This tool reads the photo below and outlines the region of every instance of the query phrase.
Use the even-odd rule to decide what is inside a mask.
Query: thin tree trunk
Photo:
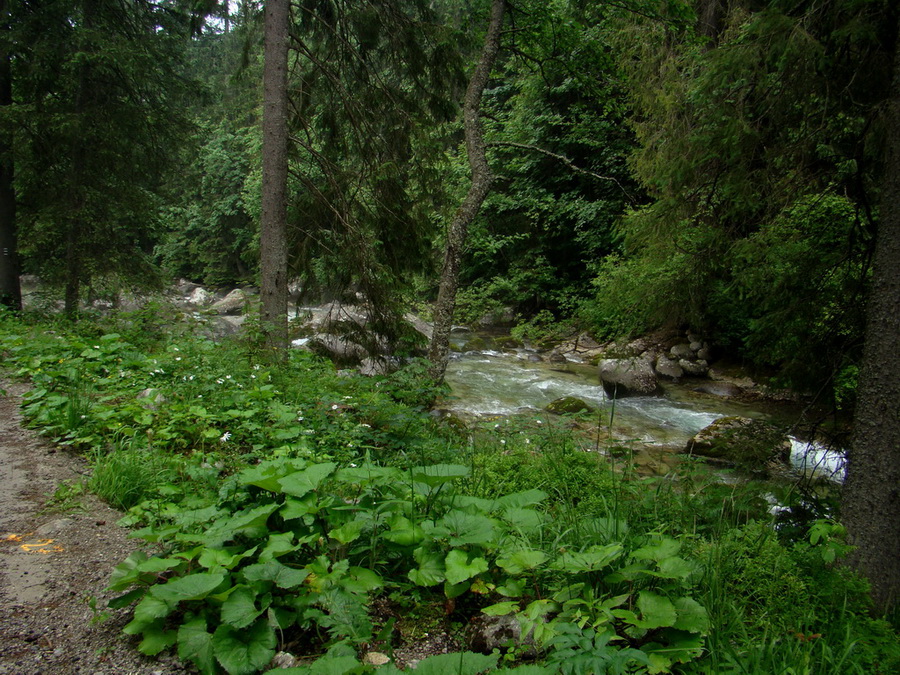
[[[17,241],[16,198],[13,184],[14,164],[12,153],[12,139],[5,132],[0,140],[0,304],[19,312],[22,308],[21,292],[19,277],[20,273]],[[0,56],[0,107],[12,105],[11,42],[8,38],[3,38],[3,52]],[[0,0],[0,30],[7,34],[10,30],[7,0]]]
[[[897,604],[900,593],[900,411],[900,273],[900,120],[900,37],[895,47],[894,68],[886,112],[886,157],[881,200],[880,220],[873,263],[873,279],[868,301],[865,343],[859,382],[857,408],[846,481],[844,486],[842,512],[851,543],[857,547],[851,557],[851,564],[870,580],[876,609],[886,611]]]
[[[449,226],[438,296],[434,310],[434,327],[428,357],[431,362],[430,375],[437,382],[443,381],[449,357],[449,338],[455,310],[459,271],[469,226],[478,214],[484,200],[491,189],[492,177],[486,156],[485,144],[480,117],[482,96],[488,82],[500,45],[500,36],[506,4],[505,0],[493,0],[489,24],[481,56],[469,83],[463,104],[463,115],[466,146],[472,179],[472,183],[464,200],[456,212]]]
[[[287,68],[289,41],[290,9],[288,0],[265,0],[264,72],[263,76],[264,94],[262,162],[262,208],[260,229],[261,303],[261,329],[265,337],[267,347],[277,359],[285,356],[288,343],[287,320],[287,244],[286,237],[287,147],[288,143],[287,114],[288,110],[287,87]]]

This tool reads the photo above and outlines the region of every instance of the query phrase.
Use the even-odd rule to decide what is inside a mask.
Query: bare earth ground
[[[105,610],[106,601],[112,596],[104,591],[111,569],[139,546],[116,522],[122,515],[86,492],[78,497],[76,509],[48,510],[47,502],[61,484],[77,484],[85,478],[86,462],[43,441],[33,432],[22,428],[19,404],[27,386],[0,379],[0,389],[6,389],[7,396],[0,395],[0,675],[166,675],[190,672],[169,655],[153,661],[136,652],[135,642],[120,632],[129,619],[127,610],[111,612],[100,622],[89,604],[93,599],[98,613]]]

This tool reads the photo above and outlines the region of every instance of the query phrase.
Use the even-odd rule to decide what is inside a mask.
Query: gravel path
[[[47,444],[31,431],[22,428],[19,407],[26,386],[0,379],[0,417],[0,675],[60,675],[79,674],[102,675],[169,675],[189,672],[169,656],[156,661],[141,656],[135,649],[135,642],[121,633],[121,627],[129,620],[128,611],[122,610],[99,616],[111,594],[103,592],[112,568],[138,546],[116,522],[122,515],[87,493],[77,496],[75,507],[64,510],[48,507],[48,501],[60,485],[77,485],[86,478],[86,461]]]

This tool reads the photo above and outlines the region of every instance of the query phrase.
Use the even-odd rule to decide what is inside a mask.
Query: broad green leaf
[[[370,569],[354,566],[348,569],[349,580],[345,578],[342,582],[345,588],[351,592],[358,593],[367,593],[378,589],[384,586],[384,581],[380,575]]]
[[[365,464],[358,467],[341,468],[336,474],[336,478],[343,483],[347,483],[357,485],[365,485],[374,484],[391,486],[403,481],[403,472],[393,467],[381,467],[370,464]]]
[[[300,570],[289,567],[276,560],[272,560],[267,562],[250,565],[241,570],[245,579],[250,582],[267,581],[275,583],[279,588],[288,589],[296,587],[303,583],[308,576],[308,571]]]
[[[174,645],[177,638],[177,633],[173,630],[164,630],[158,626],[152,626],[143,632],[143,639],[138,646],[138,651],[147,656],[154,656]]]
[[[198,563],[205,568],[209,569],[214,568],[221,568],[227,570],[231,570],[243,559],[254,554],[257,548],[256,547],[236,553],[232,550],[220,548],[212,548],[204,547],[198,559]]]
[[[170,580],[165,584],[153,587],[150,592],[151,596],[163,601],[174,607],[178,602],[204,599],[225,581],[227,575],[203,572],[188,575]]]
[[[197,617],[181,625],[177,631],[178,655],[181,660],[193,662],[204,675],[214,675],[216,668],[212,641],[213,635],[207,631],[207,625],[204,617]]]
[[[257,593],[244,585],[236,587],[222,605],[221,610],[221,621],[235,628],[243,628],[251,624],[259,617],[263,610],[258,610],[255,603]]]
[[[552,563],[551,567],[562,571],[574,573],[596,571],[602,569],[620,557],[624,553],[624,548],[621,544],[615,543],[601,546],[596,544],[581,552],[565,552],[557,560]]]
[[[294,543],[294,535],[291,531],[283,533],[273,533],[269,535],[268,541],[264,549],[260,553],[258,560],[261,562],[266,562],[299,549],[299,544]]]
[[[674,600],[674,605],[677,611],[677,619],[673,626],[674,628],[694,633],[706,634],[709,629],[709,619],[707,611],[703,606],[691,598],[687,597],[680,597]]]
[[[111,609],[121,609],[126,607],[143,597],[148,592],[147,588],[142,587],[135,589],[115,598],[111,599],[106,605]]]
[[[241,485],[253,485],[271,492],[280,492],[279,480],[291,473],[304,469],[308,464],[306,460],[299,458],[291,458],[265,461],[255,466],[245,469],[238,474],[238,479]]]
[[[526,533],[534,531],[538,529],[543,525],[545,518],[543,514],[530,508],[510,507],[504,510],[502,516],[514,529]]]
[[[422,483],[432,488],[455,480],[469,475],[470,471],[469,467],[461,465],[445,464],[439,464],[422,467],[418,467],[411,469],[412,477],[415,482]]]
[[[414,558],[420,566],[416,569],[410,570],[408,574],[409,579],[417,585],[424,586],[433,586],[445,581],[445,577],[444,556],[439,552],[432,552],[421,548],[414,551]]]
[[[303,470],[290,474],[279,481],[283,493],[296,497],[302,497],[316,490],[327,477],[333,473],[337,465],[335,463],[327,462],[326,463],[314,464]]]
[[[427,657],[418,663],[415,670],[415,675],[476,675],[495,668],[499,658],[499,655],[486,655],[469,652],[459,652],[461,653],[441,654]]]
[[[390,525],[391,529],[382,535],[386,539],[401,546],[413,546],[419,544],[424,538],[424,530],[420,525],[414,524],[407,518],[403,516],[396,516],[391,519]]]
[[[445,581],[444,586],[444,594],[446,598],[453,599],[466,593],[471,589],[472,585],[469,581],[464,581],[459,583],[453,584],[448,581]]]
[[[361,520],[353,520],[346,523],[339,527],[329,531],[328,536],[342,544],[348,544],[358,539],[365,525],[365,521]]]
[[[141,577],[141,573],[138,569],[139,565],[147,560],[147,555],[142,551],[135,551],[115,567],[111,575],[107,589],[113,591],[122,591],[128,588],[137,581]]]
[[[301,499],[291,497],[287,497],[280,512],[281,517],[286,521],[301,518],[307,515],[313,515],[317,513],[321,507],[320,501],[315,494],[310,494]]]
[[[651,591],[644,590],[639,593],[636,604],[641,614],[639,622],[635,624],[639,627],[649,629],[673,626],[678,618],[675,606],[667,597],[659,595]]]
[[[466,513],[459,510],[453,510],[437,522],[436,526],[446,528],[449,532],[449,542],[451,546],[456,547],[471,545],[487,545],[492,543],[496,540],[498,533],[494,523],[491,519],[483,515],[475,515]]]
[[[546,500],[549,494],[537,489],[529,489],[531,490],[522,491],[502,496],[497,499],[497,510],[512,508],[522,508],[536,505]]]
[[[148,625],[157,619],[167,617],[174,609],[174,604],[148,594],[136,605],[134,612],[134,622],[139,622]]]
[[[504,616],[514,612],[518,609],[519,603],[515,601],[505,601],[482,608],[481,612],[486,615],[491,616]]]
[[[514,575],[520,575],[525,571],[541,566],[547,559],[547,555],[543,552],[539,550],[529,549],[520,549],[511,551],[504,551],[503,555],[496,560],[496,564],[507,572]]]
[[[262,535],[266,533],[266,524],[269,516],[281,506],[277,502],[253,508],[247,509],[224,521],[219,521],[212,529],[211,536],[220,536],[227,541],[233,539],[236,534],[243,533],[254,535]]]
[[[265,619],[260,619],[248,629],[238,630],[226,625],[219,626],[213,635],[212,642],[216,658],[230,675],[253,675],[266,666],[274,656],[277,642],[276,634]]]
[[[674,579],[685,579],[691,575],[695,569],[694,565],[682,558],[677,556],[674,556],[662,559],[659,563],[659,570],[660,574],[663,578]]]
[[[658,563],[664,559],[674,556],[679,552],[681,545],[677,540],[665,537],[632,552],[631,557],[637,560],[653,560]]]
[[[458,549],[454,549],[448,553],[445,560],[446,576],[446,580],[451,584],[458,584],[482,573],[488,571],[488,563],[484,558],[478,557],[474,557],[470,560],[467,552]]]

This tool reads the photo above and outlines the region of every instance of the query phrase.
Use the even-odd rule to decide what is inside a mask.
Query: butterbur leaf
[[[178,602],[204,599],[226,580],[226,575],[222,574],[202,572],[171,579],[167,583],[153,587],[150,592],[151,596],[163,601],[174,607]]]
[[[519,508],[534,506],[545,500],[549,494],[537,489],[529,489],[531,490],[521,491],[500,497],[496,500],[498,509]]]
[[[226,549],[218,548],[204,548],[198,559],[198,563],[205,568],[209,569],[220,567],[227,570],[231,570],[243,559],[255,553],[257,546],[239,553],[234,553]]]
[[[709,620],[707,610],[697,602],[691,598],[685,597],[681,597],[674,600],[674,605],[677,611],[677,619],[673,625],[674,628],[690,632],[705,634],[709,631]]]
[[[562,571],[579,573],[599,570],[609,565],[623,554],[625,548],[620,544],[609,544],[604,546],[594,545],[581,552],[564,552],[551,566]]]
[[[255,602],[257,594],[247,586],[237,586],[221,606],[221,621],[235,628],[243,628],[254,622],[263,611],[257,610]]]
[[[181,625],[177,632],[178,654],[179,658],[184,661],[191,661],[205,675],[212,675],[216,670],[213,645],[212,641],[213,635],[207,631],[207,625],[204,617],[197,617]]]
[[[519,575],[528,570],[533,569],[543,564],[547,559],[547,555],[542,551],[531,549],[518,549],[520,550],[507,551],[500,557],[496,561],[497,565],[509,573],[515,575]]]
[[[514,529],[526,532],[532,531],[540,528],[544,521],[544,516],[539,512],[529,508],[513,507],[508,507],[503,512],[503,517]]]
[[[486,516],[469,514],[455,509],[438,521],[437,526],[446,528],[449,532],[449,543],[455,547],[470,545],[486,545],[492,543],[497,538],[497,530],[492,520]]]
[[[659,562],[666,558],[674,556],[679,552],[681,545],[678,541],[667,537],[661,539],[636,550],[632,554],[632,558],[639,560],[652,560]]]
[[[253,624],[249,629],[239,630],[223,624],[218,627],[212,638],[212,644],[217,661],[223,666],[230,675],[253,675],[266,666],[274,656],[277,642],[276,634],[264,618]]]
[[[330,530],[328,534],[330,538],[334,539],[342,544],[348,544],[358,539],[366,523],[361,520],[354,520],[348,522],[337,528]]]
[[[337,465],[335,463],[327,462],[325,463],[315,464],[303,470],[290,474],[278,482],[283,493],[296,497],[302,497],[306,495],[310,492],[315,491],[326,478],[333,473]]]
[[[451,584],[458,584],[488,570],[488,563],[484,558],[478,557],[474,557],[470,562],[468,553],[458,549],[453,549],[447,556],[445,560],[446,574],[446,580]]]
[[[677,618],[676,608],[667,597],[646,590],[639,593],[636,604],[641,614],[640,620],[635,625],[641,628],[649,629],[673,626]]]
[[[424,586],[433,586],[445,581],[444,556],[438,552],[431,552],[421,548],[415,551],[414,556],[420,567],[409,571],[408,576],[411,581],[417,585]]]
[[[659,562],[659,568],[660,574],[663,578],[676,579],[685,579],[693,573],[694,567],[689,561],[677,556],[673,556],[664,559]]]
[[[300,546],[294,543],[294,534],[291,532],[280,533],[270,534],[265,548],[260,552],[259,559],[260,562],[265,562],[294,551]]]
[[[424,484],[431,488],[454,481],[458,478],[468,476],[470,471],[468,466],[448,464],[440,464],[429,466],[412,468],[412,477],[414,481]]]
[[[287,566],[276,560],[272,560],[264,563],[250,565],[240,570],[248,582],[267,581],[275,583],[279,588],[288,589],[298,586],[304,582],[308,576],[308,572],[304,570],[298,570]]]

